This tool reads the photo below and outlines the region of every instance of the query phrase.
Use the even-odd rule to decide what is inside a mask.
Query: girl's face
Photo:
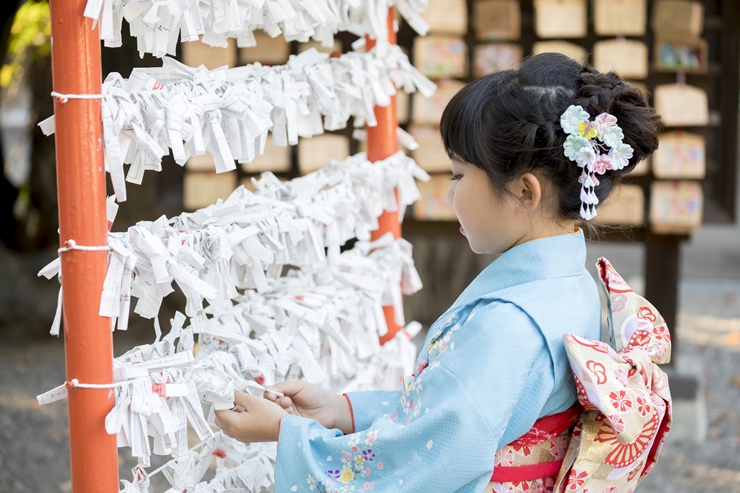
[[[486,173],[474,165],[452,158],[452,168],[453,178],[447,194],[447,199],[453,206],[461,226],[460,231],[468,240],[472,251],[479,254],[491,253],[496,254],[505,252],[517,243],[518,229],[514,218],[518,218],[517,207],[512,197],[494,190]]]
[[[453,179],[447,194],[447,199],[453,206],[461,226],[461,232],[468,240],[472,251],[479,254],[500,254],[519,244],[538,238],[573,232],[576,224],[571,220],[561,221],[552,218],[557,217],[557,212],[543,209],[541,180],[531,173],[526,173],[509,184],[509,194],[496,191],[485,172],[474,165],[452,158]]]

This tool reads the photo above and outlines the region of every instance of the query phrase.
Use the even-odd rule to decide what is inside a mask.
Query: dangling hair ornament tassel
[[[594,189],[601,184],[596,175],[603,175],[609,170],[620,170],[629,165],[629,161],[633,156],[633,148],[622,141],[624,136],[622,129],[618,126],[616,117],[607,113],[600,114],[591,122],[590,115],[580,106],[572,105],[561,115],[560,122],[561,126],[568,136],[563,146],[566,156],[584,170],[578,180],[582,185],[580,197],[582,203],[579,214],[588,221],[596,216],[596,206],[600,203]]]

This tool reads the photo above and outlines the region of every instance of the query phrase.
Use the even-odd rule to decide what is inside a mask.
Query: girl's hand
[[[279,437],[279,420],[288,414],[281,407],[270,401],[235,390],[234,395],[234,402],[243,407],[246,411],[223,410],[215,411],[216,416],[215,423],[228,436],[243,442],[254,442],[277,441]]]
[[[352,425],[352,416],[346,398],[341,395],[334,394],[316,385],[303,381],[280,382],[271,388],[277,391],[283,393],[286,397],[279,397],[268,390],[265,394],[265,398],[274,402],[280,406],[288,413],[315,420],[328,429],[338,428],[345,434],[350,434],[354,432]]]

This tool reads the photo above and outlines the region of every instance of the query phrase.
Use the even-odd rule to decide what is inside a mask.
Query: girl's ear
[[[535,174],[529,172],[522,175],[514,181],[512,191],[523,207],[527,212],[531,212],[537,209],[541,204],[543,191],[541,181]]]

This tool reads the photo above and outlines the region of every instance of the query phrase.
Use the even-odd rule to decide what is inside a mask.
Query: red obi
[[[564,412],[537,420],[534,425],[526,434],[497,451],[494,460],[494,470],[487,492],[501,490],[495,486],[504,483],[513,483],[515,488],[523,483],[530,483],[534,482],[538,484],[529,484],[530,488],[521,488],[526,491],[552,491],[552,486],[562,464],[570,439],[570,435],[566,433],[577,421],[583,409],[580,404],[576,404]]]

